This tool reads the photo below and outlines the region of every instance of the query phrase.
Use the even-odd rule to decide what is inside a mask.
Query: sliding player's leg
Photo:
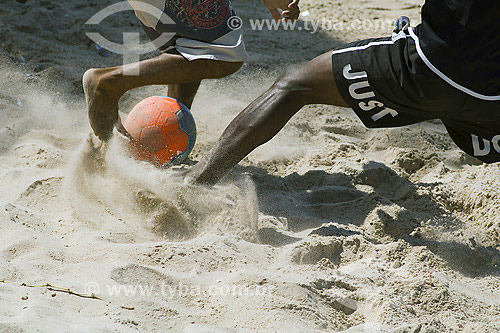
[[[194,178],[195,182],[207,184],[214,184],[229,170],[233,167],[242,159],[257,147],[265,143],[275,136],[293,116],[304,106],[310,104],[324,104],[348,107],[337,89],[333,75],[331,51],[305,64],[290,66],[280,78],[263,94],[238,115],[227,128],[205,162],[201,162],[189,172],[188,177]]]
[[[157,57],[139,62],[139,75],[126,75],[138,64],[131,64],[117,67],[98,69],[91,69],[86,72],[83,78],[83,84],[87,101],[88,112],[91,125],[96,135],[105,140],[110,137],[114,126],[118,119],[118,101],[125,92],[135,88],[151,85],[169,85],[176,84],[185,85],[189,88],[190,92],[179,91],[180,86],[175,87],[173,94],[186,98],[187,105],[192,102],[195,86],[192,82],[198,82],[204,79],[212,79],[225,77],[235,72],[242,66],[243,62],[230,62],[201,59],[189,61],[180,55],[172,54],[163,54]]]

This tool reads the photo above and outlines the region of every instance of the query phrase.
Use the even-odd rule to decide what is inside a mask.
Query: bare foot
[[[119,94],[118,94],[108,87],[103,87],[104,78],[107,73],[105,69],[90,69],[83,75],[83,86],[86,98],[88,113],[91,126],[94,132],[101,140],[106,141],[111,137],[114,126],[118,120],[118,108]]]
[[[124,136],[130,139],[132,138],[131,136],[126,129],[123,124],[121,120],[121,118],[119,115],[118,120],[116,126],[117,129],[119,133],[120,133]]]
[[[186,183],[194,185],[204,185],[209,184],[203,178],[203,174],[206,163],[202,162],[198,162],[198,163],[187,170],[182,172],[181,175],[185,180]]]

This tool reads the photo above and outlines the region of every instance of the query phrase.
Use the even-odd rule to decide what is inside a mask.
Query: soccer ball
[[[134,107],[129,114],[124,125],[131,137],[131,147],[134,154],[137,159],[150,162],[158,166],[166,166],[179,163],[185,160],[193,148],[196,140],[196,127],[194,119],[188,108],[173,98],[158,96],[154,96],[143,100]]]

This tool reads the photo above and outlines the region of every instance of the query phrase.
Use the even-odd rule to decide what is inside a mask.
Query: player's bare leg
[[[179,55],[165,54],[139,63],[140,69],[139,75],[133,76],[124,75],[138,64],[133,64],[110,68],[88,70],[83,77],[83,85],[86,97],[90,123],[96,135],[103,140],[109,139],[112,133],[113,127],[118,119],[118,102],[122,95],[129,90],[148,85],[170,85],[174,84],[181,85],[188,84],[191,94],[180,92],[182,86],[178,86],[174,89],[179,90],[175,94],[183,96],[192,102],[194,86],[193,82],[198,82],[204,79],[212,79],[225,77],[235,72],[242,66],[242,62],[226,62],[202,59],[189,61]]]
[[[177,100],[183,104],[190,109],[194,100],[196,94],[201,83],[201,81],[196,81],[198,82],[194,82],[182,84],[172,84],[168,86],[168,96]]]
[[[310,104],[322,104],[349,107],[339,93],[334,80],[331,51],[305,64],[291,66],[285,72],[275,83],[274,85],[244,110],[232,121],[206,159],[194,167],[188,172],[187,177],[193,179],[195,183],[206,184],[210,185],[215,183],[228,171],[257,147],[265,143],[275,136],[293,116],[304,106]]]

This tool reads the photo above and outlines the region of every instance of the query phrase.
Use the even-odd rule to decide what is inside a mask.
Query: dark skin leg
[[[140,69],[139,75],[131,76],[125,75],[131,68],[135,68],[136,64],[100,69],[91,69],[86,72],[83,78],[83,85],[86,97],[90,124],[96,135],[102,140],[108,140],[112,133],[114,125],[118,122],[118,101],[125,92],[135,88],[151,85],[173,85],[172,95],[179,96],[180,101],[187,104],[191,104],[197,89],[193,81],[199,85],[200,80],[220,78],[233,74],[242,66],[242,62],[227,62],[203,59],[190,61],[179,55],[169,54],[163,54],[159,56],[139,63]],[[187,90],[183,91],[184,86]]]
[[[342,98],[336,86],[333,75],[331,51],[303,65],[295,65],[288,68],[275,84],[237,116],[226,129],[208,157],[187,172],[187,177],[193,179],[194,183],[212,185],[219,181],[226,173],[257,147],[267,142],[274,137],[299,110],[306,105],[313,104],[321,104],[348,107],[347,103]]]

